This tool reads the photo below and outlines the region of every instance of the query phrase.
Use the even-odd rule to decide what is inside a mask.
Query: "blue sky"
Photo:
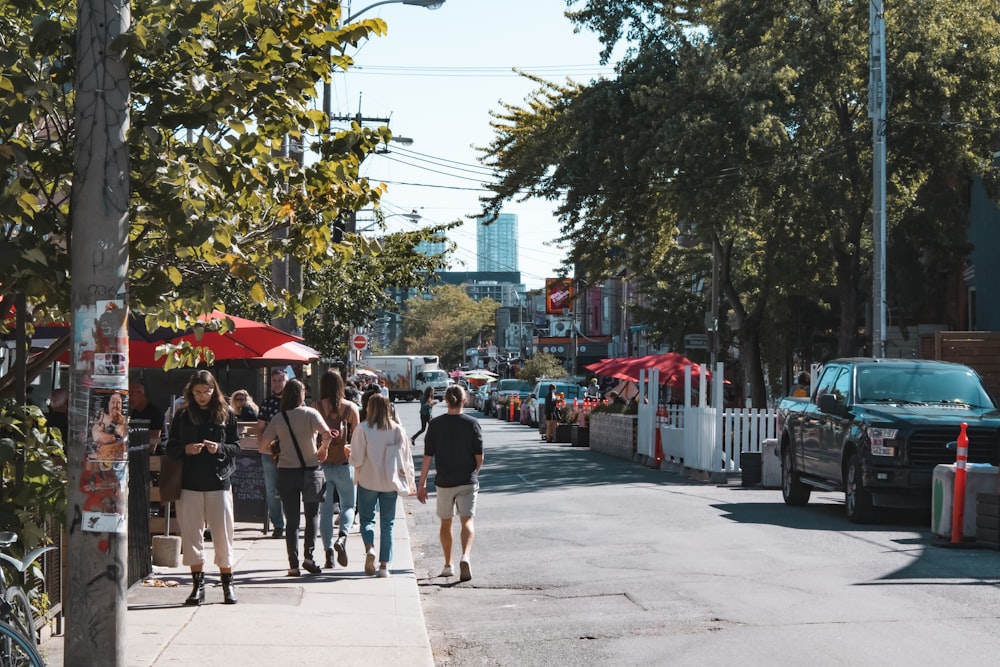
[[[566,0],[447,0],[438,11],[392,3],[362,13],[361,18],[380,16],[388,23],[388,35],[368,41],[354,55],[356,67],[334,79],[333,114],[361,114],[366,117],[389,117],[393,134],[414,139],[409,147],[392,147],[389,155],[369,157],[363,168],[365,175],[390,185],[382,204],[387,213],[417,211],[427,223],[452,221],[477,212],[482,181],[491,177],[477,161],[476,146],[485,146],[492,140],[489,111],[500,109],[500,102],[521,103],[536,86],[511,71],[516,67],[551,80],[587,82],[612,70],[598,66],[600,45],[592,33],[573,33],[573,26],[564,16]],[[546,277],[553,276],[565,252],[547,244],[559,231],[551,203],[539,200],[509,203],[503,211],[519,215],[519,265],[523,282],[530,288],[542,287]],[[454,270],[476,270],[475,223],[468,222],[452,236],[459,245]],[[387,221],[393,231],[409,224],[403,217],[392,217]],[[357,13],[373,2],[355,1],[352,8]]]

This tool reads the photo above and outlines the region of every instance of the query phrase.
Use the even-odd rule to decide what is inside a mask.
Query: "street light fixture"
[[[349,23],[360,15],[378,6],[389,4],[399,4],[422,7],[432,10],[438,9],[444,4],[445,0],[383,0],[365,7],[357,12],[348,16],[344,23]]]

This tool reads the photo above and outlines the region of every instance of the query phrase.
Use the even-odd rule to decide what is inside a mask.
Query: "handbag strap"
[[[282,411],[282,415],[287,425],[299,460],[302,468],[307,467],[296,436],[285,411]]]

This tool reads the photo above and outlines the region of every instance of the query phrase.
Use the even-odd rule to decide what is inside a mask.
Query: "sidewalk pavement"
[[[180,665],[257,667],[287,664],[389,665],[434,666],[434,662],[423,616],[414,569],[404,503],[399,498],[394,529],[394,549],[389,578],[381,579],[364,575],[364,547],[356,525],[348,537],[349,566],[296,577],[287,577],[287,559],[284,540],[261,534],[261,524],[236,523],[234,570],[238,605],[223,605],[221,584],[209,549],[206,554],[206,602],[198,607],[183,605],[192,588],[188,567],[156,568],[148,581],[177,582],[177,586],[153,586],[138,582],[128,591],[126,621],[126,664],[130,667]],[[50,637],[41,646],[47,665],[64,665],[63,637]],[[320,539],[317,535],[316,561],[321,564],[325,558]],[[378,546],[378,525],[376,521],[376,550]]]

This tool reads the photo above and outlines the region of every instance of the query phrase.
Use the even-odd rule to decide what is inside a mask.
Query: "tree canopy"
[[[442,368],[454,368],[460,366],[465,359],[464,350],[474,341],[492,339],[498,302],[488,298],[476,301],[469,296],[463,287],[454,285],[439,285],[426,292],[407,299],[404,305],[403,335],[394,346],[394,354],[435,354],[439,356]]]
[[[724,307],[719,323],[724,358],[728,340],[736,345],[756,404],[766,400],[765,368],[796,357],[808,360],[861,352],[871,276],[872,127],[867,116],[869,5],[845,1],[780,3],[740,0],[663,3],[641,0],[569,1],[572,21],[596,31],[606,46],[605,57],[623,40],[627,50],[613,77],[584,84],[544,82],[522,105],[506,103],[494,116],[495,139],[484,150],[484,160],[503,176],[483,205],[488,215],[524,192],[558,201],[563,239],[573,245],[569,260],[579,277],[593,283],[626,268],[647,297],[640,310],[669,345],[680,347],[679,329],[698,331],[714,260]],[[903,0],[886,13],[891,104],[886,136],[889,149],[889,299],[897,323],[920,314],[942,315],[944,307],[927,307],[927,297],[941,296],[940,272],[957,267],[967,249],[963,234],[966,184],[974,174],[989,178],[998,90],[990,82],[1000,54],[994,47],[1000,35],[993,5],[985,1],[930,3]]]
[[[247,306],[256,305],[272,316],[287,314],[299,319],[320,306],[328,290],[331,270],[348,267],[353,256],[373,253],[364,239],[356,235],[337,238],[336,227],[350,212],[377,205],[385,186],[358,176],[363,159],[391,137],[388,127],[372,128],[357,125],[331,130],[314,97],[321,83],[353,63],[344,48],[385,33],[387,24],[377,17],[339,27],[342,3],[333,0],[293,5],[279,0],[207,0],[188,4],[170,0],[141,0],[132,4],[132,26],[126,35],[132,94],[131,117],[127,138],[130,155],[130,306],[169,326],[227,304],[237,284]],[[72,240],[69,211],[75,135],[73,125],[76,3],[55,4],[28,0],[0,5],[0,216],[0,260],[6,267],[0,288],[0,304],[6,308],[15,292],[26,293],[36,318],[62,318],[68,307],[69,256]],[[290,257],[303,267],[302,290],[282,289],[271,280],[271,263]],[[380,285],[381,272],[358,272],[353,278]],[[414,267],[432,268],[411,256]]]

